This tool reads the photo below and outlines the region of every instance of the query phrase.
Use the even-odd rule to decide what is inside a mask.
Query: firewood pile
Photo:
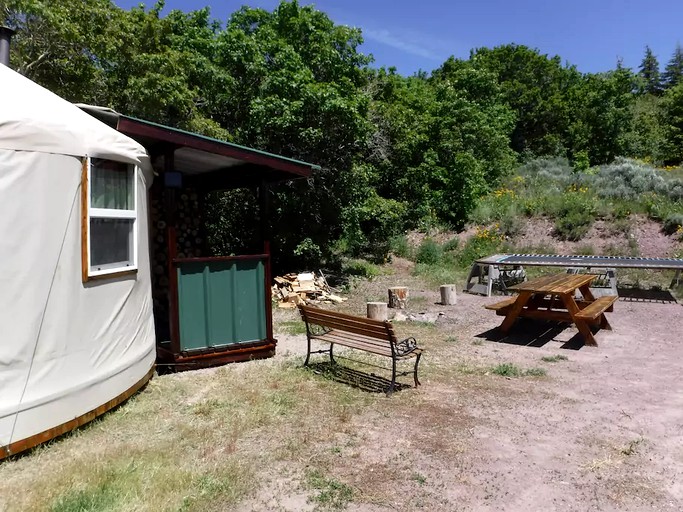
[[[348,300],[334,293],[335,290],[329,286],[324,276],[321,271],[320,276],[310,272],[305,272],[300,274],[292,273],[274,278],[275,283],[272,287],[272,296],[280,308],[294,308],[301,304],[327,304],[340,303]]]

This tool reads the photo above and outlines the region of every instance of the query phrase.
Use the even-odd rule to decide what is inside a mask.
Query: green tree
[[[611,72],[585,75],[570,89],[567,99],[572,116],[567,139],[569,157],[574,160],[587,154],[591,166],[610,162],[617,156],[623,155],[627,149],[627,135],[631,126],[634,78],[629,70],[622,68]]]
[[[121,13],[109,0],[84,0],[80,3],[66,0],[1,0],[0,12],[4,14],[4,23],[17,31],[13,39],[9,65],[14,69],[58,94],[72,101],[97,102],[105,92],[104,74],[99,64],[99,59],[92,49],[104,45],[106,41],[118,36],[115,28]]]
[[[627,148],[623,153],[629,156],[650,161],[657,165],[662,164],[668,157],[667,127],[664,109],[664,98],[650,95],[643,95],[636,97],[632,103],[630,129],[625,138]]]
[[[680,83],[683,76],[683,49],[679,43],[678,43],[675,50],[662,75],[662,80],[665,87],[670,88]]]
[[[659,95],[662,91],[662,86],[658,60],[648,45],[647,47],[646,45],[645,54],[639,69],[639,75],[642,80],[641,91],[648,94]]]
[[[278,228],[275,241],[283,254],[294,254],[296,247],[306,239],[309,247],[317,245],[328,255],[333,243],[343,232],[343,211],[361,203],[369,197],[367,168],[358,164],[358,155],[364,150],[369,129],[367,120],[368,98],[364,91],[368,76],[366,69],[370,59],[357,51],[362,41],[360,30],[334,24],[327,15],[310,6],[302,6],[296,1],[282,1],[273,12],[244,7],[231,16],[225,29],[217,36],[214,63],[231,77],[223,91],[217,91],[221,99],[213,118],[235,135],[235,142],[318,164],[322,167],[312,180],[287,184],[274,190],[273,216]]]
[[[666,122],[666,139],[668,144],[667,159],[667,163],[676,164],[683,162],[683,82],[667,90],[663,100],[664,118]]]
[[[547,154],[565,154],[565,137],[571,116],[566,100],[567,90],[580,78],[580,74],[572,67],[563,67],[558,56],[550,58],[536,50],[522,45],[508,44],[491,49],[481,48],[472,51],[470,61],[477,67],[488,70],[496,76],[501,88],[505,102],[517,113],[517,120],[512,136],[512,148],[520,154],[529,153],[540,155]]]

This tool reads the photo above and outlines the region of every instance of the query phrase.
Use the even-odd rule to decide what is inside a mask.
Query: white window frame
[[[112,277],[119,275],[137,272],[138,266],[138,215],[139,211],[137,179],[137,168],[131,164],[126,164],[132,179],[133,193],[133,210],[126,210],[91,207],[92,160],[89,156],[83,159],[82,182],[82,204],[83,210],[82,225],[83,236],[82,241],[82,249],[83,281]],[[94,269],[91,263],[91,242],[90,225],[93,218],[133,220],[132,233],[132,262],[128,265],[117,265],[113,264]],[[119,165],[123,163],[111,160]]]

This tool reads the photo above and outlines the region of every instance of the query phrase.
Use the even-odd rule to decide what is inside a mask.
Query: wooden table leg
[[[594,301],[595,299],[589,287],[589,283],[579,288],[585,300],[590,301]],[[599,321],[600,328],[608,330],[612,330],[611,326],[608,321],[604,312],[600,315],[600,323]]]
[[[582,336],[583,336],[585,345],[592,346],[597,346],[597,343],[590,328],[587,323],[582,320],[575,318],[575,316],[580,310],[574,299],[573,294],[561,294],[562,300],[571,317],[573,322],[576,326]]]
[[[527,291],[522,291],[517,297],[515,302],[510,309],[500,327],[501,331],[506,334],[512,326],[522,310],[529,300],[534,293]]]
[[[592,301],[596,300],[590,289],[590,286],[591,285],[587,284],[582,286],[579,289],[581,292],[585,301]]]

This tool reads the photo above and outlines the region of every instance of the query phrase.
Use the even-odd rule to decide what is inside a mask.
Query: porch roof
[[[149,152],[155,171],[168,170],[165,163],[165,157],[171,150],[173,154],[173,170],[180,172],[190,180],[206,181],[225,186],[243,186],[251,183],[272,182],[308,177],[321,167],[316,165],[186,131],[120,114],[108,108],[78,104],[81,109],[142,144]]]

